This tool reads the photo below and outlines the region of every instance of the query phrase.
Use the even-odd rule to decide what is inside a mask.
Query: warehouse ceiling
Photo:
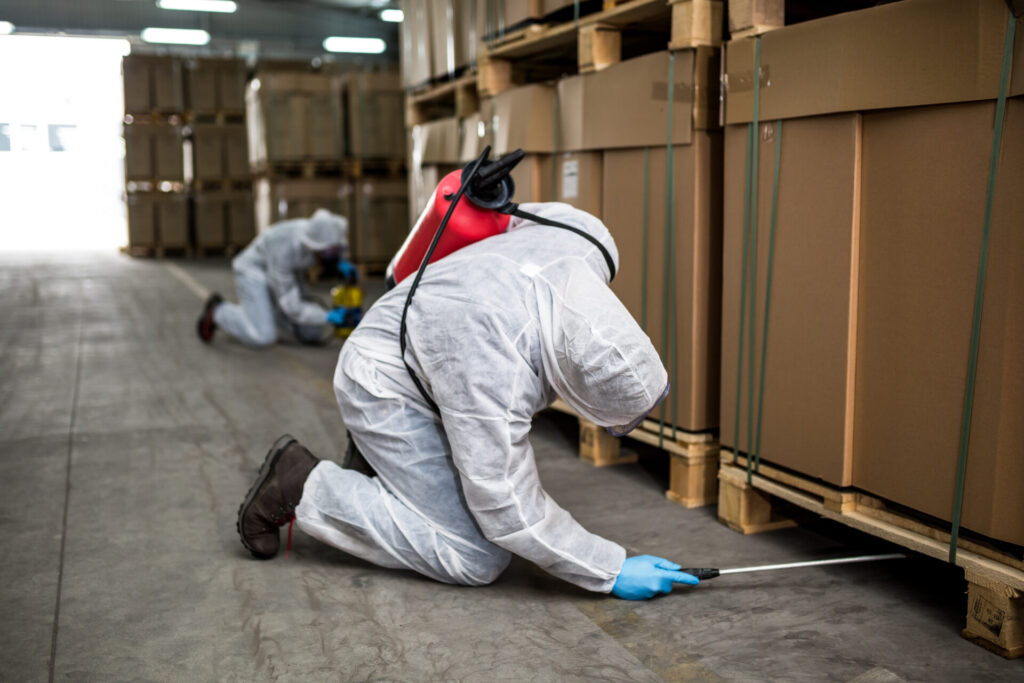
[[[382,22],[378,16],[380,8],[397,6],[397,2],[383,0],[237,0],[239,10],[232,14],[164,10],[157,7],[155,0],[4,0],[0,5],[0,19],[15,24],[18,33],[123,36],[132,40],[133,50],[254,55],[278,58],[323,56],[322,41],[329,36],[371,37],[383,39],[389,48],[383,56],[352,56],[334,55],[335,60],[356,59],[362,61],[398,61],[398,24]],[[148,27],[203,29],[211,34],[211,43],[203,48],[176,48],[143,44],[139,38],[141,31]]]

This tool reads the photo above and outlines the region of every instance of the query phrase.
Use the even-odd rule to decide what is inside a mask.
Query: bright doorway
[[[122,39],[19,36],[0,36],[0,130],[0,251],[113,250],[126,243],[126,220],[124,200],[124,147],[122,138],[123,92],[120,63],[130,44]]]

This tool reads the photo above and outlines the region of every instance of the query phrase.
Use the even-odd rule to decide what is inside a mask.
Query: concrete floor
[[[267,448],[281,432],[292,432],[321,457],[339,457],[345,435],[329,384],[339,347],[311,348],[285,344],[266,352],[253,352],[221,337],[211,348],[200,344],[192,331],[200,303],[195,284],[233,293],[225,262],[167,264],[112,255],[42,257],[0,256],[0,525],[4,538],[0,599],[3,609],[0,679],[99,681],[540,680],[943,681],[1024,679],[1024,661],[1008,662],[959,638],[965,602],[960,571],[927,559],[726,578],[650,602],[633,603],[583,592],[517,559],[495,585],[480,590],[439,585],[409,573],[377,569],[297,534],[291,557],[265,562],[252,561],[235,537],[235,512]],[[589,529],[623,543],[630,551],[660,554],[690,565],[726,566],[821,557],[883,548],[868,538],[822,522],[755,537],[742,537],[717,523],[713,508],[686,511],[663,499],[664,461],[652,454],[637,465],[598,470],[576,460],[573,424],[559,417],[539,416],[533,439],[545,488]]]

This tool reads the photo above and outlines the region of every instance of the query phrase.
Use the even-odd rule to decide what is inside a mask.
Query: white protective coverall
[[[341,350],[334,383],[343,419],[360,451],[379,476],[371,478],[322,460],[308,477],[295,516],[300,528],[321,541],[382,566],[411,569],[442,582],[482,586],[498,578],[513,552],[565,580],[594,591],[610,592],[626,556],[622,546],[588,532],[542,489],[528,436],[533,415],[551,404],[557,393],[584,417],[601,425],[627,425],[656,406],[667,386],[667,374],[652,343],[608,287],[609,270],[599,250],[587,240],[568,231],[513,217],[507,232],[463,248],[428,267],[409,310],[407,359],[441,412],[436,416],[411,381],[401,357],[398,337],[401,314],[413,276],[408,277],[374,305]],[[523,205],[524,210],[586,230],[608,248],[617,266],[618,256],[612,237],[600,220],[563,203]]]
[[[240,304],[225,303],[215,308],[214,319],[215,324],[249,346],[259,348],[277,342],[277,323],[287,326],[301,341],[314,341],[322,337],[327,311],[317,303],[304,300],[300,280],[301,272],[313,265],[315,252],[336,247],[347,249],[348,219],[319,208],[310,219],[294,219],[275,224],[255,238],[232,262]]]

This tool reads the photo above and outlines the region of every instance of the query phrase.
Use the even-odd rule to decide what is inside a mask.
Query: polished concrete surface
[[[339,458],[346,438],[329,384],[339,345],[313,349],[286,343],[266,352],[251,351],[223,337],[206,347],[195,338],[194,323],[206,287],[234,295],[225,261],[166,263],[114,255],[0,256],[0,528],[4,539],[0,572],[0,680],[147,681],[551,680],[943,681],[1023,679],[1024,661],[1009,662],[959,638],[965,603],[961,572],[925,559],[722,578],[651,602],[635,603],[583,592],[519,560],[491,587],[471,589],[440,585],[405,572],[378,569],[296,533],[292,555],[261,563],[250,558],[235,537],[235,513],[268,446],[283,432],[292,432],[321,457]],[[545,488],[589,529],[623,543],[631,553],[661,554],[687,565],[738,566],[885,549],[868,538],[822,522],[754,537],[742,537],[717,522],[713,508],[685,511],[664,499],[665,462],[655,454],[644,454],[640,464],[595,470],[576,459],[573,425],[565,417],[541,415],[532,436]]]

